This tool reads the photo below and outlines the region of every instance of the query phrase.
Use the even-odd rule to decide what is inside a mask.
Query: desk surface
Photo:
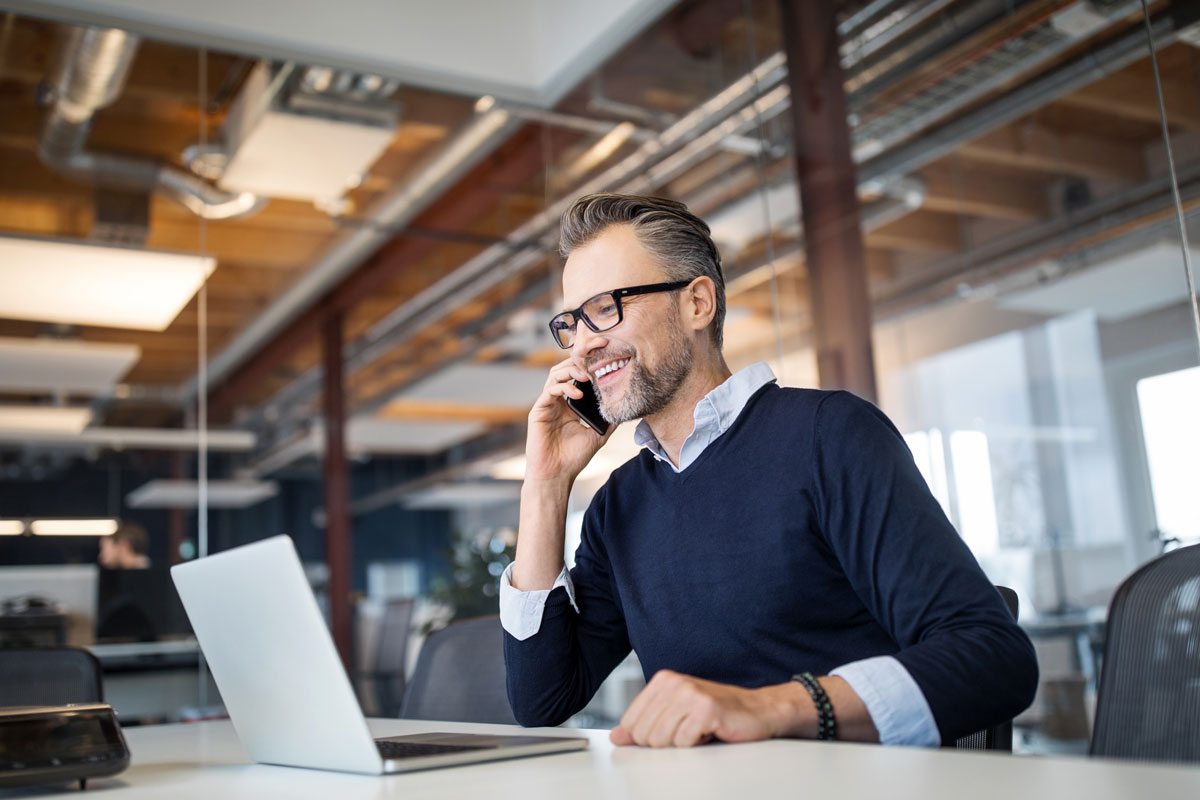
[[[87,797],[188,799],[285,797],[290,798],[467,798],[471,800],[660,798],[871,798],[935,800],[1031,800],[1082,797],[1090,800],[1200,798],[1200,767],[1171,767],[1075,759],[1058,759],[783,740],[741,745],[711,745],[684,751],[611,747],[605,731],[582,731],[591,741],[587,751],[383,777],[333,773],[248,763],[228,721],[133,728],[127,731],[133,766],[115,778],[90,782]],[[436,730],[511,732],[506,726],[373,720],[371,726],[377,736]],[[82,798],[76,788],[60,787],[53,790],[22,790],[19,796]],[[18,790],[0,790],[0,797],[18,796]]]

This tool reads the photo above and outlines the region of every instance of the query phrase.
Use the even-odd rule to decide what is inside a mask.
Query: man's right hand
[[[582,399],[583,392],[571,383],[572,379],[583,382],[590,380],[588,373],[569,358],[552,367],[543,390],[530,412],[526,448],[526,482],[565,482],[568,487],[612,434],[613,427],[602,437],[580,420],[566,404],[565,398]]]
[[[612,433],[601,438],[566,406],[565,397],[580,398],[583,393],[570,383],[572,379],[586,381],[590,376],[569,358],[552,368],[544,388],[529,415],[526,454],[526,474],[522,488],[519,531],[511,585],[521,591],[550,589],[562,569],[566,514],[570,491],[575,479]]]

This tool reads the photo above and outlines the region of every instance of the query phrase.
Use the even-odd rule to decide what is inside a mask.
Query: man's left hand
[[[609,737],[615,745],[640,745],[657,747],[698,745],[716,739],[728,742],[745,742],[772,738],[784,734],[785,722],[789,717],[789,698],[779,691],[782,687],[748,689],[709,681],[663,669],[655,674],[641,693],[637,696]]]

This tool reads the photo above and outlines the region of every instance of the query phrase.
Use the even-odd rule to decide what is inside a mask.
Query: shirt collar
[[[766,362],[758,362],[739,371],[704,396],[697,405],[694,412],[694,429],[685,442],[695,439],[706,439],[710,441],[724,433],[738,417],[751,396],[766,384],[773,382],[777,379]],[[666,460],[665,454],[647,422],[642,419],[634,431],[634,441],[638,446],[645,447],[659,460]]]

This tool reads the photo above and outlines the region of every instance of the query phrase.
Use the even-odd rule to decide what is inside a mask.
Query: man
[[[121,523],[113,534],[101,538],[98,562],[101,567],[108,569],[147,569],[150,565],[150,560],[147,554],[149,547],[149,537],[144,527],[137,523],[125,521]]]
[[[151,563],[147,553],[149,546],[149,537],[145,528],[136,522],[122,521],[114,533],[101,538],[98,562],[103,569],[100,575],[99,600],[96,621],[96,637],[98,641],[155,641],[159,634],[147,611],[147,603],[155,603],[157,599],[140,596],[137,591],[146,587],[139,582],[131,584],[128,579],[121,577],[129,570],[149,570]]]
[[[550,326],[570,357],[554,366],[530,414],[516,559],[501,579],[501,607],[510,703],[522,725],[556,725],[583,707],[632,646],[649,680],[610,735],[613,743],[664,746],[796,736],[935,746],[1015,716],[1032,701],[1038,674],[1032,647],[926,487],[899,433],[877,408],[847,393],[780,388],[763,363],[732,375],[721,354],[725,297],[719,255],[705,224],[673,200],[604,194],[580,198],[564,215],[562,228],[564,312]],[[562,556],[568,495],[576,477],[606,440],[577,422],[564,398],[582,396],[571,380],[594,383],[603,415],[614,425],[641,418],[635,439],[646,449],[611,475],[586,512],[575,568],[565,571]]]

